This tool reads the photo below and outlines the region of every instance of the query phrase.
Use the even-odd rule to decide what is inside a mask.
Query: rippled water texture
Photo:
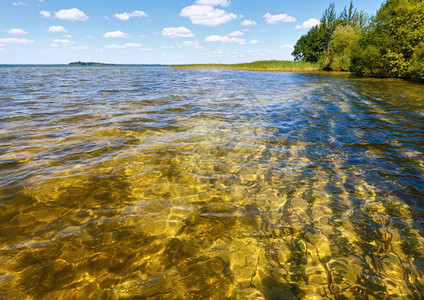
[[[424,290],[424,86],[401,81],[358,79],[336,75],[249,72],[222,70],[176,70],[167,68],[117,67],[69,67],[20,68],[2,67],[0,73],[0,299],[303,299],[423,299]]]

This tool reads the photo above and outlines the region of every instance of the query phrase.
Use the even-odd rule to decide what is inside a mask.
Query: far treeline
[[[336,14],[334,2],[325,10],[319,24],[311,29],[297,41],[292,54],[296,61],[304,61],[318,64],[322,70],[349,71],[361,76],[401,78],[424,81],[424,0],[387,0],[380,8],[375,16],[369,16],[362,11],[358,11],[351,2],[349,8],[345,7],[341,14]]]

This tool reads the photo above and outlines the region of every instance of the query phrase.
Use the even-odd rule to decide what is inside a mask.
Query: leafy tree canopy
[[[351,1],[349,8],[345,7],[343,11],[337,16],[334,3],[331,3],[327,9],[324,12],[320,21],[320,24],[310,29],[310,31],[299,39],[294,47],[293,55],[295,60],[299,61],[301,60],[309,62],[317,62],[321,56],[327,49],[333,34],[338,24],[339,25],[350,26],[358,29],[362,28],[368,21],[368,16],[363,12],[359,12],[354,7]]]
[[[420,79],[423,81],[424,77],[417,75],[424,71],[420,70],[422,63],[421,49],[424,42],[424,1],[420,0],[388,0],[382,6],[361,38],[358,46],[352,58],[352,63],[351,70],[360,75],[379,77],[394,77]],[[379,67],[373,66],[373,60],[379,61]]]
[[[322,69],[333,70],[351,71],[362,76],[407,78],[424,81],[424,0],[387,0],[374,17],[370,18],[363,12],[356,9],[351,2],[349,7],[345,7],[338,16],[333,3],[325,10],[318,26],[314,27],[297,41],[292,54],[296,60],[311,62],[319,62]]]
[[[349,71],[351,63],[351,58],[352,52],[354,48],[358,42],[360,36],[356,30],[350,25],[344,25],[340,24],[336,27],[335,31],[331,37],[327,50],[322,54],[319,62],[322,69],[326,70],[345,71]]]

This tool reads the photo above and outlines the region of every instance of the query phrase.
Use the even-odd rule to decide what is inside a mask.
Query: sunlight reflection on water
[[[227,299],[266,299],[367,298],[424,297],[424,152],[424,101],[421,86],[402,81],[360,79],[319,74],[246,72],[223,70],[181,70],[131,67],[41,68],[1,68],[0,97],[0,293],[4,299],[27,298],[55,298]]]

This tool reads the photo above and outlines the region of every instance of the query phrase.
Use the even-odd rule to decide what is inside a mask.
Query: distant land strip
[[[79,61],[77,62],[73,62],[69,63],[69,65],[86,66],[90,66],[107,65],[112,65],[112,66],[115,64],[111,64],[96,62],[85,62]]]
[[[71,62],[66,65],[71,66],[102,66],[121,67],[167,67],[170,65],[160,64],[122,64],[110,63],[92,62],[88,62],[78,61],[76,62]]]
[[[271,61],[258,61],[249,63],[231,64],[188,64],[174,65],[170,66],[171,68],[186,69],[229,69],[238,70],[261,71],[300,71],[298,72],[307,71],[320,71],[318,64],[300,61],[281,61],[273,60]]]

